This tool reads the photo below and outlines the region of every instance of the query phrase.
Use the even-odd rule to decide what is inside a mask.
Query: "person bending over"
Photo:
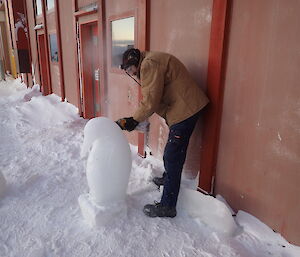
[[[138,49],[132,48],[124,52],[121,68],[130,76],[135,76],[139,79],[143,98],[133,116],[119,119],[117,123],[123,130],[132,131],[140,123],[155,113],[164,118],[169,128],[168,140],[165,147],[163,158],[165,171],[162,177],[154,177],[153,181],[157,186],[164,185],[161,201],[157,203],[145,205],[143,210],[146,215],[152,217],[176,217],[176,205],[180,187],[182,169],[185,162],[189,140],[198,119],[200,111],[207,105],[209,101],[206,95],[194,81],[184,65],[175,57],[171,54],[159,52],[142,52]]]

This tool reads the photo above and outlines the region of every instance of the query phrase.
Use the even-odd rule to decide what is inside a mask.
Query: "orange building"
[[[44,94],[54,93],[78,107],[80,113],[85,119],[103,115],[115,120],[132,114],[140,99],[139,87],[118,68],[122,51],[133,45],[138,49],[168,52],[176,56],[184,63],[200,86],[207,91],[211,102],[192,137],[184,170],[187,175],[194,178],[200,170],[199,188],[210,193],[223,195],[235,210],[242,209],[254,215],[295,244],[300,244],[300,186],[300,89],[299,85],[300,47],[300,2],[296,0],[283,1],[279,0],[163,0],[4,0],[0,5],[0,10],[5,9],[9,29],[7,35],[15,50],[18,70],[29,86],[39,83]],[[146,134],[136,132],[127,134],[130,143],[139,146],[139,154],[145,158],[145,149],[149,149],[154,156],[161,158],[169,127],[155,114],[150,120],[150,131]]]

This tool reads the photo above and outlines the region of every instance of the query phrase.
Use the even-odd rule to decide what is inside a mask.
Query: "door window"
[[[58,62],[58,52],[57,39],[57,35],[55,34],[50,34],[49,37],[50,46],[51,60],[53,62]]]
[[[54,0],[46,0],[47,10],[50,10],[54,8]]]
[[[115,20],[111,22],[112,45],[111,48],[112,50],[111,63],[113,67],[119,67],[122,63],[122,56],[125,51],[130,48],[134,48],[134,35],[135,33],[134,28],[134,24],[135,22],[134,17],[129,17],[127,18],[126,18]]]
[[[36,0],[36,15],[38,16],[42,14],[42,7],[41,0]]]

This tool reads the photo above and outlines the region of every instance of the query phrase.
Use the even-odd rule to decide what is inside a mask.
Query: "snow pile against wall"
[[[13,80],[9,78],[6,82],[2,81],[0,84],[0,98],[3,101],[20,101],[20,103],[16,106],[15,110],[15,114],[22,120],[33,128],[41,129],[42,128],[54,127],[62,123],[75,121],[79,118],[78,113],[78,109],[74,106],[70,104],[65,102],[61,102],[61,98],[54,94],[43,96],[40,91],[40,85],[35,85],[31,88],[26,89],[26,85],[20,82],[20,79]]]
[[[10,100],[10,101],[17,100],[21,97],[21,99],[24,95],[24,92],[29,92],[32,90],[27,90],[26,87],[26,85],[21,83],[21,80],[19,79],[14,80],[8,77],[6,81],[1,81],[0,84],[0,98],[5,101]]]
[[[92,226],[98,227],[107,223],[118,216],[126,216],[127,207],[125,201],[128,182],[132,164],[130,147],[124,134],[115,122],[105,117],[100,117],[90,120],[86,125],[84,131],[84,141],[81,153],[83,157],[88,155],[86,169],[88,185],[90,190],[89,194],[79,196],[79,203],[83,215],[88,223]]]
[[[294,247],[285,239],[278,233],[275,233],[272,229],[255,217],[245,212],[240,210],[236,216],[236,221],[243,229],[244,233],[248,233],[254,238],[261,244],[267,243],[265,244],[272,246],[273,250],[273,254],[269,251],[270,256],[280,256],[285,257],[300,256],[300,247]],[[256,256],[255,249],[249,248],[254,256]],[[279,254],[275,254],[276,251]]]
[[[275,241],[279,244],[281,245],[285,245],[288,243],[287,242],[280,234],[274,233],[274,231],[269,227],[253,216],[243,211],[238,211],[237,215],[236,216],[236,221],[242,226],[244,230],[248,231],[252,234],[254,235],[261,240],[263,240],[267,238]]]
[[[26,120],[29,124],[35,127],[40,128],[54,127],[65,122],[75,121],[78,117],[78,109],[74,106],[67,103],[61,102],[61,98],[54,94],[43,96],[40,94],[36,95],[37,88],[34,87],[32,93],[24,96],[24,101],[26,101],[18,111],[22,119]],[[34,112],[35,114],[34,116],[30,115]]]
[[[182,209],[183,211],[187,212],[189,216],[197,222],[203,223],[215,230],[226,235],[233,236],[237,231],[238,227],[235,222],[232,216],[231,212],[224,203],[213,197],[208,195],[205,195],[197,191],[185,188],[181,188],[178,203],[178,209]]]

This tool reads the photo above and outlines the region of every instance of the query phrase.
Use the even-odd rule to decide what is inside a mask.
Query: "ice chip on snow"
[[[230,211],[224,203],[215,198],[211,196],[205,195],[195,190],[188,189],[183,187],[180,191],[178,202],[178,210],[182,209],[188,213],[188,215],[195,219],[196,221],[199,220],[213,229],[224,234],[229,235],[233,235],[236,231],[238,227],[234,220]]]
[[[0,199],[3,195],[4,197],[4,193],[6,189],[6,181],[1,171],[0,172]]]
[[[86,170],[88,185],[90,190],[88,195],[80,195],[79,202],[83,215],[90,225],[103,225],[122,211],[127,210],[125,200],[131,167],[132,163],[130,147],[126,138],[121,130],[116,123],[107,118],[99,117],[89,121],[84,130],[84,141],[82,149],[82,156],[88,156]],[[124,206],[121,208],[111,208],[115,205]]]

